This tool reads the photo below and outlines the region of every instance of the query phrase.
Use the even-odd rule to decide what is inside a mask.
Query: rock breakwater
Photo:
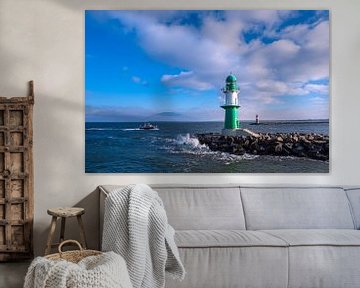
[[[266,155],[287,156],[304,157],[318,160],[327,161],[329,160],[329,136],[315,133],[306,134],[300,133],[278,133],[274,134],[266,133],[258,134],[258,136],[229,136],[213,133],[207,133],[203,134],[195,134],[201,144],[204,144],[208,146],[211,151],[219,151],[237,155],[249,154],[256,155]]]

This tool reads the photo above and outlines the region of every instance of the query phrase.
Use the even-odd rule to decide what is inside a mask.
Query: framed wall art
[[[87,10],[85,14],[85,97],[86,101],[85,130],[85,172],[90,173],[329,173],[329,10],[263,10],[185,11]]]

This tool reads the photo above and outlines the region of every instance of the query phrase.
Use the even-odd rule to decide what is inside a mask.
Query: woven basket
[[[51,254],[44,257],[50,260],[65,260],[70,262],[77,263],[83,259],[89,256],[94,256],[102,254],[100,251],[83,249],[81,245],[78,241],[74,240],[66,240],[61,243],[58,248],[58,253]],[[63,245],[68,244],[70,243],[75,244],[79,247],[79,250],[67,251],[63,252],[62,249]]]

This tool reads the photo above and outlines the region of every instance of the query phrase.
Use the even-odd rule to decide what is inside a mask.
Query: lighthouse
[[[225,115],[224,128],[223,132],[241,128],[240,127],[240,123],[238,119],[238,110],[240,106],[238,99],[239,89],[237,85],[237,80],[235,76],[231,73],[226,79],[226,85],[222,90],[225,95],[225,103],[221,106],[225,111]]]

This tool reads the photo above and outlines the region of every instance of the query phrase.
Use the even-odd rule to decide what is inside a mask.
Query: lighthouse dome
[[[231,73],[228,77],[227,75],[226,81],[227,83],[236,82],[237,81],[236,77],[232,74]]]

